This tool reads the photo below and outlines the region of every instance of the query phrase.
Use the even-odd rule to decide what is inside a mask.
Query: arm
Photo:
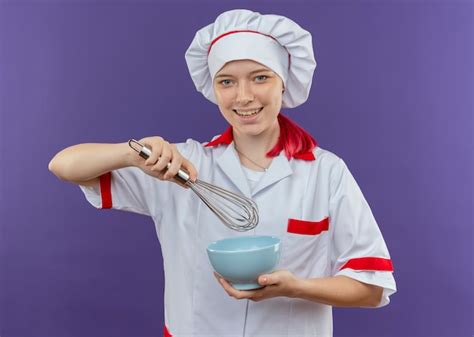
[[[111,144],[80,144],[69,147],[61,151],[53,157],[49,164],[49,170],[59,178],[70,182],[87,186],[97,186],[99,183],[99,177],[103,174],[123,167],[134,166],[139,168],[146,173],[159,179],[164,180],[171,180],[176,174],[180,167],[182,167],[189,172],[192,180],[196,179],[197,173],[193,165],[179,153],[175,145],[167,142],[160,137],[147,137],[139,141],[152,150],[152,154],[146,161],[125,143]],[[169,162],[171,162],[171,167],[165,171],[164,170]]]
[[[333,277],[315,279],[299,280],[296,282],[294,292],[296,297],[326,304],[339,307],[375,307],[379,305],[383,292],[383,288],[373,285],[366,284],[345,276],[335,276]]]
[[[48,166],[49,170],[59,178],[66,181],[87,186],[99,185],[99,177],[103,174],[113,170],[129,166],[136,166],[138,157],[126,142],[118,144],[80,144],[69,147],[61,151],[53,157]]]
[[[229,296],[239,299],[249,299],[254,301],[258,301],[279,296],[285,296],[293,298],[299,298],[338,307],[375,307],[379,305],[382,296],[383,288],[376,286],[363,283],[345,276],[337,276],[325,278],[309,279],[298,279],[291,273],[287,271],[278,271],[271,274],[259,276],[258,282],[265,288],[251,291],[240,291],[232,287],[230,283],[216,274],[218,280]]]
[[[330,204],[329,210],[331,243],[329,252],[330,258],[331,273],[326,278],[300,279],[288,271],[280,271],[267,275],[261,275],[258,282],[266,288],[250,292],[240,292],[233,288],[226,280],[219,280],[228,294],[236,298],[248,298],[256,301],[277,296],[284,296],[309,300],[335,306],[352,307],[379,307],[388,303],[388,297],[396,291],[395,283],[392,274],[393,268],[383,238],[367,203],[354,179],[344,163],[340,161],[331,180],[332,184]],[[361,262],[352,264],[351,268],[345,267],[350,260]]]

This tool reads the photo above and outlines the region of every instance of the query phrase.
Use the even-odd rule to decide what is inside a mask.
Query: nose
[[[237,92],[236,103],[242,106],[243,106],[253,101],[254,97],[250,84],[246,83],[244,81],[238,84]]]

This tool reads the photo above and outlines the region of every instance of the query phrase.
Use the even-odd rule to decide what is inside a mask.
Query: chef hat
[[[265,15],[247,10],[239,9],[225,12],[219,15],[213,23],[200,29],[196,34],[185,54],[188,68],[197,90],[212,102],[217,104],[213,89],[213,79],[217,72],[229,61],[248,59],[253,60],[266,66],[278,74],[283,81],[285,89],[282,106],[289,108],[295,107],[305,102],[308,97],[316,64],[313,52],[311,34],[293,21],[285,17],[276,15]]]

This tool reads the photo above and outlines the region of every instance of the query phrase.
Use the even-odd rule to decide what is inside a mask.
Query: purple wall
[[[59,149],[82,142],[120,142],[158,134],[175,142],[191,137],[205,142],[226,127],[216,107],[196,92],[187,71],[184,54],[197,29],[209,23],[222,11],[238,7],[286,15],[312,32],[318,65],[309,102],[288,114],[313,134],[321,146],[338,154],[347,162],[369,202],[383,232],[393,258],[399,290],[388,307],[379,310],[357,309],[335,309],[335,336],[471,336],[473,332],[472,226],[473,156],[472,128],[473,100],[473,32],[474,6],[472,1],[345,1],[312,3],[294,2],[238,2],[231,6],[222,1],[163,3],[155,1],[1,1],[0,5],[0,135],[1,139],[0,326],[1,337],[132,337],[161,336],[163,320],[163,281],[162,260],[152,221],[146,217],[115,211],[96,211],[85,200],[78,187],[57,180],[47,169],[48,162]]]

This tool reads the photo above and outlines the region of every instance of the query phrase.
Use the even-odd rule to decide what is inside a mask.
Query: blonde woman
[[[309,134],[281,113],[281,108],[294,108],[305,102],[308,96],[316,63],[310,33],[285,16],[264,15],[246,10],[234,10],[220,14],[215,21],[197,32],[185,55],[189,70],[197,89],[208,99],[216,104],[229,125],[228,129],[205,144],[190,139],[183,143],[170,144],[157,135],[140,139],[153,152],[147,160],[141,158],[126,143],[110,144],[80,144],[61,151],[51,161],[50,170],[60,178],[79,184],[89,202],[97,208],[112,208],[145,214],[153,218],[162,249],[165,274],[165,336],[332,336],[332,306],[351,307],[380,307],[389,303],[389,298],[396,290],[392,265],[386,245],[368,204],[343,160],[319,146]],[[206,255],[206,246],[216,240],[240,234],[216,223],[216,218],[193,193],[172,182],[179,168],[189,171],[192,181],[197,177],[251,198],[258,204],[260,221],[258,226],[247,235],[273,235],[281,238],[283,250],[279,270],[259,278],[262,288],[248,291],[237,290],[227,281],[214,273]]]

